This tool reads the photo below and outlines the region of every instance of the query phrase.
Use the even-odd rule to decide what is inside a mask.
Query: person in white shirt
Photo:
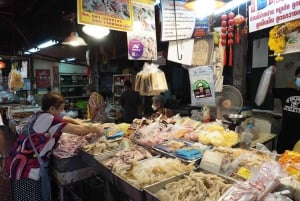
[[[35,100],[32,90],[30,90],[28,91],[27,100],[26,98],[27,103],[31,104],[35,104]]]

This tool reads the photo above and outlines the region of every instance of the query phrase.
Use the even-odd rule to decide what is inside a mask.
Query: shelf
[[[121,95],[122,91],[123,93],[124,87],[125,89],[124,83],[126,80],[130,80],[132,83],[132,75],[130,74],[120,74],[118,75],[113,75],[113,88],[114,92],[113,97],[113,101],[115,104],[119,103]]]
[[[71,73],[69,74],[59,74],[60,80],[60,91],[66,99],[85,99],[89,97],[85,95],[86,93],[86,88],[88,84],[88,76],[84,74],[76,73],[76,74]]]

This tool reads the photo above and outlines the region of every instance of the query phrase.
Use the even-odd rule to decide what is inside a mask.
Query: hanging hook
[[[173,5],[174,9],[174,13],[175,17],[174,15],[175,19],[175,30],[176,40],[177,54],[178,60],[182,60],[182,55],[181,53],[179,57],[179,53],[178,42],[177,27],[177,23],[176,10],[176,0],[172,1],[175,3]]]

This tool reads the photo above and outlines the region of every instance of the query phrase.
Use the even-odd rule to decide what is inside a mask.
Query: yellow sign
[[[112,29],[122,31],[132,31],[133,27],[132,0],[127,0],[109,1],[106,3],[102,3],[101,1],[87,0],[77,0],[77,7],[78,23],[83,24],[103,26]]]

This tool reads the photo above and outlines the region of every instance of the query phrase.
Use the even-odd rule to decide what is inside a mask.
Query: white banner
[[[249,32],[253,32],[256,31],[270,27],[300,18],[300,0],[251,0],[251,4],[249,7]]]

